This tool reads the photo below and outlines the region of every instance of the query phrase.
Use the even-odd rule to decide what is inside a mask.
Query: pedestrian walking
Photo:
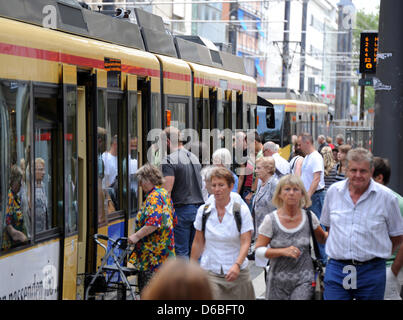
[[[301,172],[303,160],[304,158],[304,154],[302,151],[298,142],[296,142],[294,149],[294,157],[292,157],[289,163],[290,163],[290,168],[291,174],[295,174],[299,176],[301,176]]]
[[[285,159],[278,153],[278,146],[274,143],[271,141],[269,141],[264,144],[263,149],[263,155],[267,157],[273,157],[273,158],[275,162],[276,171],[275,173],[278,179],[282,178],[281,177],[290,173],[290,163]]]
[[[403,270],[398,265],[400,264],[399,259],[396,263],[392,269],[392,267],[397,256],[396,250],[386,261],[386,283],[384,300],[402,300],[401,294],[400,296],[403,283]],[[388,160],[380,157],[374,157],[374,166],[373,179],[377,182],[383,185],[388,185],[390,179],[391,171],[390,165]],[[403,197],[399,194],[390,189],[390,190],[398,199],[401,216],[403,217]]]
[[[305,156],[302,166],[301,173],[301,178],[304,184],[304,186],[310,199],[312,204],[308,209],[314,212],[320,220],[325,193],[324,170],[324,164],[322,156],[316,150],[313,144],[313,137],[308,133],[304,133],[298,136],[298,142],[301,146],[301,149]],[[324,245],[319,242],[320,259],[324,266],[327,262],[327,260]]]
[[[161,186],[163,183],[163,178],[162,174],[158,168],[150,164],[146,164],[137,171],[136,177],[143,190],[147,195],[142,208],[136,217],[135,232],[128,237],[128,242],[136,246],[128,260],[139,270],[138,277],[138,285],[140,293],[155,272],[168,258],[175,257],[175,247],[174,230],[177,220],[171,199],[167,191]]]
[[[201,255],[200,266],[207,271],[212,284],[215,299],[224,300],[255,299],[254,291],[249,272],[247,255],[251,240],[251,233],[253,229],[253,224],[250,212],[246,205],[235,202],[231,196],[234,180],[232,173],[226,168],[219,167],[212,169],[209,175],[210,183],[214,198],[210,203],[199,207],[194,225],[196,230],[190,258],[197,262]]]
[[[202,179],[200,174],[201,166],[197,157],[191,152],[185,149],[183,145],[182,137],[179,130],[174,127],[167,127],[164,131],[166,138],[168,155],[161,160],[161,168],[165,180],[164,187],[169,193],[172,199],[177,217],[178,222],[174,229],[175,237],[175,247],[176,255],[186,258],[189,258],[192,244],[195,232],[193,225],[199,206],[204,203],[202,192]]]
[[[333,183],[337,181],[336,177],[337,173],[337,169],[336,165],[337,165],[333,157],[333,155],[331,147],[327,146],[323,148],[322,149],[322,154],[324,162],[324,172],[325,190],[329,190],[328,189]]]
[[[314,268],[311,256],[310,244],[311,234],[309,222],[307,215],[310,214],[312,218],[312,223],[316,238],[319,242],[324,243],[327,237],[327,233],[319,226],[319,221],[315,214],[305,210],[302,208],[310,205],[310,200],[302,181],[298,176],[292,175],[287,175],[280,179],[277,185],[273,198],[273,202],[278,209],[265,217],[263,222],[259,228],[259,233],[256,245],[256,257],[270,259],[270,268],[267,282],[266,297],[269,300],[308,300],[312,298],[314,291],[312,284],[314,280]],[[270,245],[269,249],[266,245]]]
[[[258,187],[253,202],[252,211],[253,209],[252,215],[254,218],[255,234],[255,238],[257,238],[257,231],[259,227],[263,221],[265,216],[276,209],[272,202],[273,197],[278,181],[277,177],[275,175],[275,160],[271,157],[264,157],[257,160],[256,165],[256,175],[259,180]]]
[[[324,298],[328,300],[350,300],[355,299],[380,300],[384,298],[386,278],[386,270],[385,261],[390,255],[403,241],[403,220],[401,216],[397,198],[384,186],[372,180],[373,168],[373,156],[369,151],[363,148],[358,148],[350,151],[347,155],[347,179],[333,184],[327,192],[320,221],[324,225],[330,228],[329,235],[326,244],[326,252],[329,258],[324,279]]]
[[[347,153],[352,149],[351,145],[345,144],[341,145],[338,149],[337,157],[338,161],[336,168],[337,172],[336,176],[336,180],[339,181],[344,180],[346,177],[347,163],[346,157],[347,159]]]

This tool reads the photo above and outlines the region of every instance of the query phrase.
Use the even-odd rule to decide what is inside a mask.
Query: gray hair
[[[320,135],[319,134],[318,139],[322,141],[326,141],[326,139],[324,135]]]
[[[273,142],[271,141],[269,141],[265,143],[263,147],[263,151],[268,150],[269,150],[274,153],[278,152],[278,145],[277,145]]]
[[[221,148],[219,149],[218,149],[213,153],[212,158],[213,164],[220,164],[224,165],[229,170],[232,162],[232,158],[231,154],[229,150],[225,148]]]
[[[371,170],[374,166],[373,160],[373,156],[371,152],[364,148],[360,147],[358,148],[352,149],[348,151],[346,159],[347,163],[347,168],[350,161],[361,162],[365,162],[369,163]]]
[[[336,137],[336,139],[340,139],[344,141],[344,136],[341,134],[337,134]]]
[[[23,172],[21,168],[17,165],[13,165],[11,168],[10,175],[10,186],[11,186],[16,182],[22,181],[21,180],[23,176]]]
[[[161,171],[155,166],[148,163],[146,164],[140,168],[138,170],[135,175],[135,176],[139,183],[143,181],[148,181],[154,185],[154,186],[161,185],[164,183],[164,179]]]

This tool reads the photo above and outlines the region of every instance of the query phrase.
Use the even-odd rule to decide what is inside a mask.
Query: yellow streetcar
[[[147,151],[152,143],[147,134],[154,128],[162,129],[175,121],[179,128],[193,128],[200,132],[204,129],[244,129],[255,128],[255,111],[257,100],[256,81],[242,72],[240,58],[221,52],[209,52],[206,47],[181,38],[175,38],[146,24],[150,20],[162,23],[162,18],[137,10],[138,25],[85,9],[73,0],[0,0],[0,284],[0,299],[84,299],[86,275],[95,273],[103,253],[95,246],[94,235],[98,233],[114,238],[126,236],[133,231],[134,219],[140,205],[142,196],[133,177],[137,169],[147,161]],[[209,54],[195,56],[195,51]]]

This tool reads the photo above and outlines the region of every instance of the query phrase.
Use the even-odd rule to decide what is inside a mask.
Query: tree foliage
[[[362,32],[367,31],[378,31],[379,27],[379,7],[378,5],[376,14],[371,13],[367,13],[362,10],[357,11],[356,18],[356,25],[353,31],[353,52],[359,52],[360,46],[360,36]],[[375,102],[375,92],[373,87],[365,87],[365,95],[364,106],[365,110],[373,107]],[[355,100],[355,104],[357,103]],[[351,102],[354,103],[354,101]]]

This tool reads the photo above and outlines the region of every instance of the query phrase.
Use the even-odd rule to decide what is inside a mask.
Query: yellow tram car
[[[255,128],[255,113],[257,97],[256,80],[225,65],[205,64],[187,60],[184,53],[180,57],[153,49],[153,43],[145,43],[144,35],[158,33],[145,27],[140,29],[137,25],[82,8],[76,1],[46,0],[0,0],[0,284],[0,299],[84,299],[85,275],[95,272],[102,256],[93,239],[94,234],[100,233],[115,238],[133,233],[134,220],[143,197],[133,178],[134,171],[147,161],[147,151],[151,144],[146,134],[152,129],[165,127],[176,121],[180,128],[194,128],[198,130],[216,128],[244,129]],[[110,157],[115,157],[117,165],[105,168],[107,150]],[[56,18],[54,27],[44,27],[42,23]],[[186,45],[182,38],[179,44]]]
[[[263,89],[258,88],[259,97],[268,101],[274,106],[274,115],[275,121],[270,123],[265,121],[268,117],[270,110],[259,106],[257,108],[257,132],[262,136],[264,141],[272,141],[280,146],[279,152],[284,158],[288,160],[291,152],[292,145],[291,136],[306,132],[311,134],[314,140],[321,134],[328,135],[329,128],[329,109],[327,104],[316,101],[309,101],[291,97],[284,97],[280,98],[276,97],[272,98],[272,95]]]

